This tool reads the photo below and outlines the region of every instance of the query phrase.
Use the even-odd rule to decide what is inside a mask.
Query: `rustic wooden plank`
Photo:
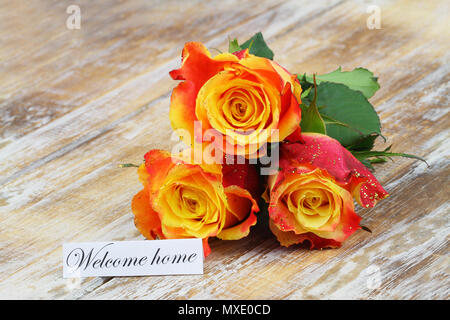
[[[111,128],[115,127],[125,122],[130,117],[134,117],[138,114],[150,108],[152,104],[147,104],[143,106],[139,105],[140,109],[138,109],[136,114],[127,115],[124,119],[114,122],[105,128],[101,128],[100,132],[95,132],[91,135],[87,134],[83,137],[82,141],[75,145],[69,146],[68,150],[59,146],[58,155],[57,153],[54,159],[58,162],[51,162],[53,158],[43,163],[50,165],[38,170],[34,170],[41,167],[42,163],[35,167],[31,167],[26,173],[26,175],[30,180],[24,177],[20,179],[16,179],[12,183],[8,183],[3,189],[4,194],[6,199],[4,208],[7,213],[10,209],[12,212],[21,213],[31,218],[34,206],[41,201],[47,202],[48,198],[45,197],[54,194],[59,189],[63,189],[65,193],[68,189],[64,189],[67,183],[73,187],[73,182],[82,177],[87,173],[91,172],[88,179],[95,177],[91,174],[97,170],[101,170],[111,165],[103,155],[99,157],[98,155],[98,150],[93,150],[92,155],[87,155],[86,150],[82,150],[81,154],[72,152],[80,145],[87,145],[99,137],[102,137],[102,134],[108,133]],[[286,6],[292,6],[293,2],[290,3],[287,3],[277,11],[269,11],[269,14],[264,13],[264,15],[255,17],[255,19],[249,21],[245,21],[244,28],[246,24],[255,25],[261,25],[274,17],[280,16],[287,25],[293,22],[295,23],[306,16],[315,8],[318,10],[317,6],[306,7],[301,14],[290,16]],[[38,142],[53,142],[54,139],[50,139],[50,137],[54,137],[56,132],[66,129],[69,135],[72,131],[67,129],[68,124],[69,126],[76,120],[80,120],[78,116],[79,114],[84,115],[88,111],[92,109],[92,105],[90,105],[81,112],[75,110],[70,116],[72,117],[67,121],[66,121],[50,134],[46,136],[41,133],[38,128],[38,133],[33,132],[32,134],[27,136],[28,141],[35,141],[28,145],[37,149],[38,141],[35,139],[42,139]],[[42,239],[42,229],[36,230],[32,232],[36,235],[29,237],[31,234],[26,235],[29,240],[34,239],[33,241],[28,241],[26,244],[22,242],[22,248],[27,248],[32,249],[32,244],[38,242],[40,246],[49,251],[52,250],[51,246],[58,246],[61,244],[55,239],[49,239],[49,241]],[[136,140],[131,146],[135,153],[137,149],[136,146],[148,144],[148,136],[152,137],[152,140],[157,141],[167,141],[166,135],[170,131],[168,118],[161,122],[166,124],[164,128],[160,127],[156,131],[165,134],[158,139],[157,136],[150,133],[148,135],[142,136],[140,141]],[[130,122],[126,125],[136,132],[129,132],[127,135],[127,139],[131,139],[141,133],[142,133],[142,128],[148,128],[148,123],[157,122],[157,124],[162,117],[160,114],[156,122],[154,116],[147,117],[138,127],[135,122]],[[10,258],[8,266],[13,270],[21,266],[25,265],[27,260],[23,260],[24,256],[21,256],[20,250],[16,250],[19,256],[16,260],[14,258],[15,264]],[[8,250],[6,256],[10,257],[14,256],[13,250],[9,251],[12,247],[9,247],[13,240],[13,234],[9,234],[5,232],[4,234],[9,241],[4,243],[3,250]],[[61,226],[65,225],[64,221],[55,221],[55,223],[49,223],[48,225],[53,231],[45,231],[51,234],[55,234],[54,229],[61,229]],[[42,216],[38,215],[35,215],[36,220],[31,219],[35,221],[27,220],[28,226],[22,229],[33,229],[33,225],[42,221]],[[164,108],[161,104],[157,108],[158,113],[163,112],[163,116],[167,117],[167,110],[168,104],[167,95],[164,101]],[[17,215],[13,214],[3,220],[12,219],[11,224],[13,224],[22,219]],[[282,29],[283,25],[278,24],[277,26],[269,29],[267,36]],[[132,194],[128,194],[126,198],[123,202],[124,208],[129,212],[129,198]],[[111,107],[107,105],[103,105],[106,101],[102,101],[103,103],[101,106],[103,110],[95,110],[94,115]],[[101,167],[96,169],[95,158],[102,159]],[[138,156],[140,160],[143,154],[149,147],[145,147],[139,152]],[[83,169],[85,165],[81,159],[84,159],[89,162],[89,166]],[[28,256],[25,254],[26,257],[32,260],[37,258],[34,254]],[[66,224],[75,223],[79,219],[74,217],[75,221],[70,221],[66,220]],[[16,228],[14,235],[15,237],[25,234],[23,233],[18,233]],[[71,161],[64,157],[67,154],[76,161]],[[136,86],[129,86],[127,89],[133,88],[134,94],[137,90]],[[55,174],[52,178],[47,174],[54,170]],[[218,40],[224,45],[225,36]],[[52,218],[48,217],[46,218],[50,220],[56,217],[54,210],[53,212]],[[49,213],[48,202],[45,206],[47,214]],[[105,114],[103,113],[100,118],[100,120],[104,121]],[[82,119],[88,119],[92,118],[92,114],[91,114]],[[106,141],[115,141],[109,137],[108,137]],[[163,147],[168,148],[168,146],[163,144],[158,147]],[[117,150],[113,147],[112,148],[108,148],[105,150]],[[113,189],[112,193],[118,192],[117,189]],[[31,184],[25,183],[26,180],[30,182],[33,181]],[[112,168],[116,171],[115,163]],[[289,15],[289,19],[286,19],[285,15]],[[61,162],[66,164],[60,167]],[[165,75],[170,69],[166,67],[167,69]],[[51,126],[55,123],[45,126],[47,127]],[[134,186],[136,181],[132,179]],[[72,114],[78,112],[80,113],[76,115]],[[123,93],[128,91],[123,89]],[[62,229],[64,234],[66,229]],[[51,248],[46,248],[47,244]],[[175,85],[172,81],[171,86]],[[15,152],[7,154],[16,154]],[[132,157],[126,157],[127,160]],[[71,174],[63,174],[65,172],[69,173]],[[90,234],[88,231],[84,234]],[[136,84],[141,82],[135,81]],[[122,158],[120,155],[117,159]],[[179,57],[175,58],[179,61]],[[82,130],[74,130],[77,132]],[[13,198],[9,197],[13,194]],[[111,210],[110,206],[107,210]],[[85,216],[89,216],[86,212]],[[11,236],[10,240],[7,236]],[[26,288],[23,292],[27,292]],[[66,165],[72,162],[69,166]],[[39,212],[40,209],[34,212]],[[74,165],[78,167],[77,170]],[[104,189],[101,187],[97,189]],[[97,212],[98,208],[94,210]],[[322,7],[320,10],[324,10]],[[115,207],[117,204],[113,204]],[[98,114],[96,117],[99,118]],[[116,141],[122,140],[123,138]]]
[[[344,249],[341,255],[335,252],[302,254],[296,251],[287,259],[281,253],[291,249],[278,248],[277,244],[256,232],[251,235],[258,238],[246,248],[245,254],[232,261],[228,260],[221,255],[210,257],[221,261],[212,261],[206,278],[197,286],[198,279],[182,279],[176,283],[170,280],[150,279],[142,284],[140,280],[114,279],[86,297],[109,298],[123,292],[119,297],[134,298],[150,297],[159,298],[183,297],[188,298],[228,297],[235,298],[449,298],[448,263],[448,189],[442,190],[440,186],[448,184],[449,163],[448,140],[450,136],[448,129],[450,124],[444,106],[448,105],[448,57],[445,53],[446,42],[427,50],[431,52],[427,60],[417,63],[424,54],[407,37],[402,48],[392,56],[392,60],[407,56],[395,64],[399,78],[391,78],[391,84],[404,83],[393,91],[388,79],[380,110],[385,128],[396,147],[408,152],[411,147],[411,133],[415,133],[415,152],[422,151],[431,165],[431,169],[426,169],[425,165],[401,161],[382,169],[382,176],[391,178],[387,188],[394,195],[379,207],[364,214],[365,220],[374,231],[369,241],[364,234],[358,234]],[[379,268],[380,287],[372,290],[368,285],[372,280],[371,267]],[[389,60],[385,58],[376,65],[385,65],[380,75],[380,81],[383,85],[383,74],[387,79],[390,75]],[[229,252],[242,251],[243,242],[229,248]],[[307,66],[311,68],[322,61],[317,59]],[[413,74],[407,74],[412,64],[415,77],[412,81]],[[227,279],[232,271],[234,280]],[[127,283],[136,283],[131,289]],[[226,264],[227,273],[222,270]],[[343,36],[339,32],[336,37]]]
[[[138,104],[120,119],[86,127],[91,131],[66,151],[56,145],[57,155],[10,180],[1,190],[3,196],[0,231],[0,296],[55,298],[280,298],[448,298],[448,190],[442,188],[448,181],[448,153],[449,123],[444,106],[448,104],[449,80],[447,42],[431,37],[440,30],[445,38],[448,34],[437,12],[405,25],[421,8],[405,12],[405,2],[395,2],[383,9],[383,30],[365,30],[365,7],[344,3],[324,11],[308,12],[305,17],[315,17],[304,23],[304,17],[299,16],[283,24],[273,20],[268,32],[263,30],[276,54],[277,60],[291,70],[330,71],[338,64],[348,68],[366,66],[379,75],[382,88],[374,98],[383,121],[384,131],[397,150],[425,156],[431,166],[404,160],[382,166],[377,174],[392,196],[373,209],[363,212],[365,224],[373,230],[373,234],[358,232],[347,241],[342,249],[311,252],[297,248],[280,248],[263,223],[258,224],[248,238],[238,241],[212,241],[213,254],[206,260],[205,276],[126,278],[88,278],[79,283],[68,283],[61,278],[61,244],[66,241],[129,240],[142,238],[134,228],[129,207],[131,196],[140,189],[133,169],[116,169],[116,163],[138,161],[149,148],[170,148],[175,142],[169,141],[168,100],[167,94],[149,104]],[[380,287],[371,290],[367,284],[372,275],[367,273],[373,265],[379,267],[381,280]],[[268,14],[254,19],[258,24],[268,24],[272,16]],[[275,16],[286,17],[294,7],[284,7]],[[96,111],[106,109],[102,101],[95,105]],[[411,137],[414,137],[414,150],[411,150]],[[398,22],[399,11],[403,20]],[[425,29],[424,33],[412,32]],[[216,42],[223,44],[223,37]],[[374,43],[377,50],[373,57]],[[393,26],[390,34],[387,26]]]
[[[426,157],[431,167],[427,169],[425,164],[409,163],[407,170],[396,174],[398,165],[409,161],[399,161],[391,168],[389,180],[382,180],[392,195],[375,209],[363,211],[364,223],[374,231],[370,234],[359,232],[350,238],[342,249],[317,252],[302,251],[297,248],[280,248],[263,224],[259,225],[249,238],[233,243],[218,240],[212,243],[213,252],[206,264],[205,277],[179,277],[176,282],[170,277],[164,277],[123,279],[115,278],[84,298],[194,298],[283,298],[297,299],[304,298],[414,298],[422,299],[447,298],[449,294],[448,267],[448,190],[442,190],[441,186],[447,184],[450,169],[448,165],[449,155],[447,144],[450,135],[446,128],[449,122],[440,120],[439,127],[444,133],[417,145],[417,149],[427,153]],[[378,275],[372,273],[373,268],[380,271]],[[379,276],[380,287],[374,287]],[[418,98],[422,94],[417,94],[412,98]]]
[[[127,1],[77,2],[81,10],[82,27],[79,31],[66,28],[66,8],[73,3],[69,1],[17,1],[2,3],[2,30],[16,29],[15,33],[5,32],[1,33],[2,47],[1,51],[3,76],[1,80],[2,96],[5,101],[2,105],[4,122],[1,129],[3,138],[22,136],[114,89],[149,69],[154,70],[160,64],[178,56],[183,43],[191,38],[201,38],[207,40],[228,29],[238,22],[255,16],[277,4],[267,2],[252,11],[245,2],[237,10],[234,2],[225,3],[222,11],[214,13],[210,4],[201,1],[167,2],[163,7],[157,2]],[[228,14],[233,7],[234,15]],[[185,12],[184,16],[180,18],[180,12]]]
[[[3,84],[6,100],[0,110],[4,122],[5,138],[0,143],[0,171],[2,184],[58,156],[64,145],[68,150],[78,145],[86,135],[98,135],[104,127],[127,117],[129,113],[137,111],[145,104],[166,94],[173,88],[173,83],[167,73],[179,63],[181,49],[186,41],[195,40],[204,42],[211,48],[223,45],[226,39],[238,33],[244,37],[264,27],[265,23],[275,18],[283,20],[283,24],[277,24],[267,30],[269,34],[314,12],[317,6],[305,6],[305,10],[292,14],[290,8],[297,6],[294,1],[262,1],[256,7],[249,3],[226,2],[220,11],[213,11],[214,5],[201,2],[176,2],[163,7],[157,5],[141,8],[142,2],[136,1],[136,5],[127,4],[125,8],[119,7],[115,9],[108,3],[86,10],[89,18],[89,14],[95,17],[92,23],[75,32],[86,30],[86,41],[81,35],[76,49],[71,44],[72,35],[59,36],[61,56],[66,60],[60,61],[52,56],[53,44],[49,43],[46,51],[50,58],[44,69],[37,69],[35,74],[27,74],[17,81],[7,81]],[[18,87],[27,85],[22,92],[29,97],[15,96],[9,89],[9,82],[17,83]],[[54,70],[48,73],[56,79],[50,80],[46,78],[34,84],[29,78],[41,79],[47,69]],[[12,70],[20,67],[11,62]],[[125,15],[125,19],[117,19],[117,15]],[[29,109],[43,115],[30,114]],[[28,108],[22,108],[18,101],[25,104]],[[331,0],[326,3],[333,4],[339,1]],[[98,29],[113,30],[102,33]],[[61,15],[60,8],[54,15]],[[78,59],[73,59],[74,50]]]

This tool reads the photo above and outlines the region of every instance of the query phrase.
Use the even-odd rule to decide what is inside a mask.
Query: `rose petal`
[[[296,99],[292,93],[290,83],[287,83],[282,93],[281,99],[284,112],[280,115],[279,130],[279,140],[282,141],[287,137],[295,133],[298,135],[300,134],[301,109]],[[292,136],[291,139],[294,138],[296,136]]]
[[[239,59],[243,59],[248,57],[249,55],[249,51],[248,49],[244,49],[239,51],[233,52],[233,56],[234,54]]]
[[[149,191],[147,187],[138,193],[133,197],[131,206],[133,214],[135,215],[135,219],[134,219],[136,227],[145,238],[153,240],[157,237],[161,238],[165,238],[164,237],[161,231],[161,223],[157,213],[153,210],[150,204]]]
[[[235,185],[249,191],[252,196],[256,199],[259,198],[262,191],[261,188],[260,177],[258,173],[258,169],[253,165],[246,163],[243,164],[237,163],[238,159],[234,157],[233,164],[224,164],[222,168],[223,179],[222,183],[225,188],[232,185]]]
[[[202,242],[204,254],[205,259],[211,252],[211,249],[209,245],[208,240],[210,238],[204,238],[203,240],[202,238]]]
[[[285,85],[285,83],[283,79],[278,73],[273,66],[272,61],[266,58],[260,57],[251,54],[242,59],[238,62],[243,66],[245,66],[250,71],[265,79],[269,83],[280,92],[281,92]]]
[[[284,232],[288,232],[291,231],[295,233],[299,234],[307,232],[296,220],[294,216],[284,204],[280,201],[278,201],[278,196],[271,197],[271,201],[269,205],[269,216],[271,220],[275,224],[276,224],[278,228]]]
[[[257,223],[257,219],[256,216],[252,211],[246,220],[245,220],[241,223],[232,227],[225,229],[222,230],[217,236],[217,238],[224,240],[238,240],[248,236],[248,235],[250,231],[250,227],[255,225]]]
[[[194,145],[194,123],[197,119],[195,115],[195,101],[197,92],[193,83],[186,81],[179,84],[172,92],[170,105],[169,116],[172,128],[179,134],[183,142],[189,145]],[[182,130],[188,130],[185,132]]]
[[[310,242],[310,249],[335,248],[340,247],[342,243],[331,239],[327,239],[321,238],[314,234],[309,232],[307,233],[297,234],[292,231],[287,231],[289,232],[282,231],[276,226],[274,222],[270,221],[269,224],[270,229],[282,246],[288,247],[292,245],[304,243],[306,241]]]
[[[218,72],[222,65],[223,64],[217,62],[212,59],[210,54],[206,47],[201,42],[187,42],[182,51],[182,64],[180,69],[173,70],[168,74],[175,80],[189,80],[194,82],[197,90],[212,76]]]
[[[197,120],[195,113],[196,98],[199,90],[206,81],[223,69],[223,67],[230,61],[221,61],[221,58],[216,60],[211,58],[210,53],[202,43],[196,42],[188,42],[183,49],[182,54],[182,65],[180,69],[173,70],[169,73],[174,80],[185,80],[174,89],[171,96],[171,104],[169,114],[171,124],[174,130],[183,129],[188,131],[190,138],[189,140],[185,132],[182,138],[185,143],[192,145],[194,140],[194,121]],[[224,58],[238,60],[234,55],[230,54],[221,56]],[[202,132],[196,132],[197,137],[197,141],[201,141]]]
[[[281,157],[288,159],[295,159],[300,163],[308,163],[314,166],[324,169],[340,183],[347,186],[358,202],[365,207],[372,207],[380,200],[388,196],[388,194],[370,171],[336,140],[328,136],[316,133],[303,133],[301,136],[303,143],[284,144],[280,149]]]
[[[163,226],[163,232],[166,236],[167,239],[188,239],[193,238],[183,232],[185,231],[181,228],[173,228],[165,226]],[[208,241],[209,237],[207,237],[202,239],[202,243],[204,255],[204,257],[206,257],[211,253],[211,249],[208,243]]]
[[[181,162],[181,160],[173,159],[169,152],[156,149],[153,149],[144,155],[146,169],[149,176],[149,188],[151,193],[157,192],[160,188],[168,174],[168,173],[173,167],[177,161]]]
[[[224,229],[216,236],[223,240],[237,240],[247,236],[250,231],[250,227],[255,225],[257,221],[256,215],[254,213],[259,211],[259,208],[256,202],[248,191],[236,186],[229,186],[224,190],[229,200],[230,211],[234,211],[231,213],[242,222]],[[241,219],[246,216],[245,221]]]
[[[238,240],[243,238],[247,236],[250,232],[250,228],[256,224],[257,219],[254,213],[259,211],[258,205],[257,205],[255,200],[250,196],[249,198],[252,203],[252,206],[249,213],[247,218],[240,223],[231,227],[222,230],[216,237],[223,240]]]

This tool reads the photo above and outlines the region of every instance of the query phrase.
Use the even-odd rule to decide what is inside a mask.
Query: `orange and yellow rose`
[[[360,227],[359,223],[361,219],[355,212],[353,198],[364,207],[373,207],[377,201],[389,196],[368,169],[337,141],[325,135],[313,133],[303,133],[301,137],[302,143],[285,143],[280,148],[280,154],[279,171],[268,178],[268,185],[265,197],[269,204],[270,228],[282,245],[288,246],[309,241],[311,248],[337,247],[341,246],[342,242]]]
[[[137,228],[147,239],[202,238],[205,256],[209,254],[208,238],[215,237],[225,240],[235,240],[240,239],[248,235],[251,226],[256,224],[256,214],[259,210],[256,200],[259,195],[259,178],[255,168],[246,164],[223,165],[217,164],[193,164],[180,155],[172,155],[166,151],[152,150],[145,155],[145,163],[138,168],[139,178],[144,187],[132,200],[132,210],[135,216],[135,224]]]
[[[196,143],[205,143],[205,133],[209,130],[209,135],[221,138],[210,139],[218,149],[225,153],[249,157],[255,157],[263,152],[257,152],[268,143],[283,141],[289,136],[295,137],[299,133],[301,116],[300,102],[301,88],[296,77],[274,62],[268,59],[249,54],[247,49],[233,53],[221,53],[213,58],[203,44],[196,42],[188,42],[182,52],[182,63],[181,68],[170,72],[171,77],[176,80],[183,80],[173,91],[171,98],[170,113],[170,118],[172,126],[175,130],[182,129],[189,133],[189,137],[182,135],[183,140],[192,146]],[[201,129],[195,129],[195,121],[201,122]]]

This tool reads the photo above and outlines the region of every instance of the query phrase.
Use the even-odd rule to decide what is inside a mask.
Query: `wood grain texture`
[[[317,3],[309,1],[80,1],[82,19],[80,31],[65,28],[67,1],[0,2],[0,242],[0,298],[65,299],[304,299],[318,298],[399,299],[448,299],[450,295],[449,266],[449,129],[450,32],[448,26],[449,4],[445,1],[373,1],[381,8],[381,29],[369,30],[366,25],[368,3],[364,1],[328,1]],[[168,76],[168,71],[179,65],[181,48],[187,40],[203,41],[209,48],[226,49],[227,38],[245,39],[260,29],[275,54],[275,60],[288,69],[299,73],[330,72],[340,65],[346,70],[361,66],[373,70],[382,87],[371,100],[380,116],[384,134],[395,150],[424,156],[430,165],[404,159],[378,166],[376,174],[391,196],[370,210],[358,209],[365,223],[374,233],[357,232],[337,250],[308,251],[301,247],[281,248],[268,229],[263,215],[247,239],[236,241],[211,240],[212,253],[205,262],[205,274],[201,276],[86,278],[78,282],[62,279],[61,255],[63,242],[144,239],[134,227],[130,204],[132,196],[141,188],[134,169],[117,169],[117,163],[140,162],[145,152],[152,148],[170,149],[177,141],[172,139],[168,113],[170,92],[176,84]]]

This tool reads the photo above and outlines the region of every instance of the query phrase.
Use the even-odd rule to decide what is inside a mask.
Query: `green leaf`
[[[304,91],[306,89],[312,87],[313,83],[308,81],[306,77],[306,74],[302,74],[304,75],[297,75],[297,79],[298,79],[301,86]]]
[[[354,151],[353,154],[358,160],[368,160],[372,162],[370,163],[382,162],[386,162],[384,161],[380,161],[380,159],[386,159],[382,157],[387,157],[389,158],[394,156],[398,156],[403,157],[416,159],[425,162],[429,168],[429,166],[425,159],[421,157],[415,155],[403,153],[397,153],[385,151]],[[371,160],[369,159],[373,157],[375,157],[376,158]],[[377,159],[379,160],[374,160]]]
[[[136,167],[138,168],[140,166],[135,164],[129,163],[125,163],[123,164],[119,164],[118,167],[121,168]]]
[[[310,105],[312,99],[312,95],[310,98],[309,94],[312,88],[313,88],[313,84],[308,82],[306,79],[306,74],[302,74],[304,75],[297,75],[297,79],[298,79],[302,89],[301,99],[302,103],[307,104],[305,105]]]
[[[314,96],[311,102],[309,107],[303,104],[301,105],[302,111],[302,116],[301,120],[300,125],[302,132],[314,132],[324,134],[326,134],[326,127],[325,123],[320,114],[316,104],[317,98],[317,88],[316,83],[314,78]]]
[[[379,135],[377,134],[372,134],[374,135],[370,135],[363,137],[352,145],[347,147],[350,151],[370,151],[374,147],[374,143],[376,139]]]
[[[345,147],[351,146],[360,143],[362,138],[363,139],[370,135],[381,135],[381,127],[379,118],[373,107],[361,92],[353,90],[343,84],[326,82],[322,82],[317,88],[317,104],[321,115],[326,125],[327,136],[328,135],[337,140]],[[307,98],[311,98],[311,92]]]
[[[340,83],[346,85],[351,89],[356,90],[362,92],[365,97],[368,98],[372,97],[376,91],[380,88],[376,77],[374,77],[373,73],[366,69],[362,68],[357,68],[349,72],[342,72],[340,67],[334,71],[330,73],[316,76],[316,80],[317,84],[324,82]],[[313,75],[305,75],[306,81],[312,83],[313,79]]]
[[[369,160],[365,159],[359,159],[360,162],[370,170],[373,171],[375,171],[375,169],[372,165],[372,164]]]
[[[331,117],[326,115],[322,115],[322,118],[325,119],[325,123],[331,125],[341,126],[342,127],[347,128],[356,132],[362,136],[363,137],[365,137],[364,133],[356,128],[348,124],[335,119]],[[323,108],[324,107],[320,108],[323,109]]]
[[[305,91],[302,92],[301,97],[302,100],[308,96],[310,92],[312,87],[307,88]]]
[[[300,125],[302,132],[314,132],[323,134],[327,134],[326,130],[326,126],[316,106],[312,105],[310,106],[302,105],[302,117]]]
[[[375,157],[377,158],[369,159],[368,160],[371,164],[376,163],[383,163],[387,162],[387,159],[385,158],[379,157]]]
[[[229,42],[229,46],[228,51],[229,53],[233,53],[239,51],[243,50],[242,49],[239,45],[237,39],[233,39],[235,40],[230,40]]]
[[[267,45],[265,41],[261,32],[258,32],[251,38],[239,46],[243,49],[249,49],[249,53],[253,54],[257,56],[267,58],[271,60],[273,60],[274,55],[272,51]]]

